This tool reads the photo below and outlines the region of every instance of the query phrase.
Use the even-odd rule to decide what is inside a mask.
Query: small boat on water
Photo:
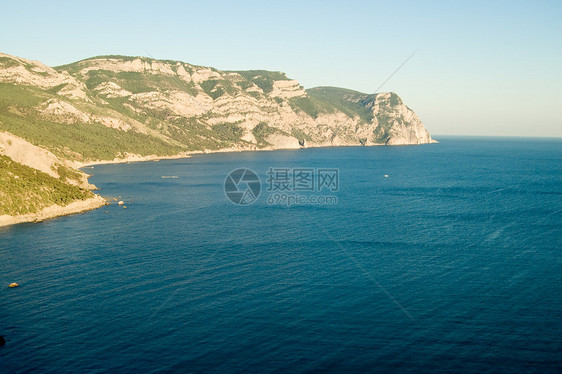
[[[180,177],[176,176],[161,176],[162,179],[177,179]]]

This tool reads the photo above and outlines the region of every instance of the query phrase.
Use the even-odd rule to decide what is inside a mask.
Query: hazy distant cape
[[[52,190],[56,191],[57,180],[87,190],[89,186],[84,174],[76,171],[76,167],[89,162],[148,158],[184,155],[196,151],[280,149],[318,146],[423,144],[433,141],[417,115],[394,93],[365,94],[335,87],[319,87],[306,90],[295,80],[287,78],[284,73],[258,70],[248,71],[223,71],[177,61],[157,60],[141,57],[108,56],[96,57],[53,68],[39,62],[0,53],[0,153],[19,164],[33,168],[52,178]],[[0,210],[0,214],[29,213],[30,209],[20,209],[23,201],[29,201],[29,197],[14,200],[18,190],[17,184],[31,174],[5,160],[3,170],[10,178],[4,180],[4,199],[10,199],[13,209]],[[36,204],[35,211],[47,206],[54,199],[44,196],[45,204]],[[18,169],[22,175],[18,180],[10,180]],[[81,198],[88,198],[89,194],[74,193]],[[50,184],[42,177],[41,185]]]

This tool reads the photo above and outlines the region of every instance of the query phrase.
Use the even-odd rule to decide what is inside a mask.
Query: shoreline
[[[3,227],[21,223],[34,223],[43,221],[48,219],[75,214],[80,213],[99,208],[108,204],[106,200],[102,197],[100,195],[94,194],[94,196],[88,199],[75,201],[65,206],[55,205],[48,206],[37,212],[14,216],[8,215],[0,215],[0,227]]]
[[[123,158],[116,158],[112,160],[91,160],[84,162],[74,161],[74,167],[78,169],[99,165],[116,164],[153,161],[168,160],[185,159],[190,158],[194,155],[206,154],[223,153],[252,152],[277,151],[282,150],[297,150],[313,148],[330,148],[353,147],[370,147],[387,146],[391,147],[408,146],[417,146],[431,144],[438,144],[438,140],[432,139],[432,142],[422,143],[400,144],[389,145],[385,144],[374,144],[363,146],[356,144],[342,144],[338,145],[322,144],[308,145],[304,147],[282,147],[276,148],[266,147],[258,149],[249,148],[245,149],[241,148],[226,148],[215,150],[191,151],[183,152],[175,155],[161,156],[153,155],[143,156],[132,154]]]
[[[348,147],[361,147],[360,145],[352,144],[328,145],[321,144],[319,145],[309,145],[305,147],[289,147],[273,148],[267,147],[259,149],[223,148],[225,149],[183,152],[175,155],[161,156],[152,155],[144,156],[131,154],[123,158],[118,158],[111,160],[100,160],[83,162],[73,161],[73,167],[77,169],[88,168],[98,165],[115,164],[166,160],[185,159],[190,158],[194,155],[203,154],[245,152],[256,152],[286,150],[297,150],[309,148]],[[81,200],[75,201],[63,207],[56,204],[42,209],[38,212],[15,216],[5,215],[0,215],[0,228],[3,227],[21,223],[41,222],[48,219],[80,213],[99,208],[109,203],[100,195],[94,193],[94,196],[86,200]],[[433,139],[430,143],[412,144],[403,144],[406,145],[414,145],[433,144],[438,142]],[[366,147],[375,146],[385,146],[385,144],[374,144]]]

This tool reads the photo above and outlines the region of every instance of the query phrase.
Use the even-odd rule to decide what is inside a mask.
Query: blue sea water
[[[188,159],[100,166],[86,170],[104,197],[121,197],[128,209],[114,204],[82,214],[0,229],[0,332],[8,342],[0,348],[0,372],[64,373],[69,372],[241,372],[562,372],[562,141],[558,139],[441,138],[441,143],[420,146],[333,148],[198,155]],[[337,204],[297,204],[290,206],[268,204],[268,169],[338,169],[339,190],[315,193],[337,196]],[[246,167],[256,172],[262,181],[261,195],[252,205],[235,205],[225,197],[223,184],[230,170]],[[19,282],[20,288],[7,288],[10,282]]]

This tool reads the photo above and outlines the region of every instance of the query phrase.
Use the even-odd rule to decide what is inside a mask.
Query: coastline
[[[73,165],[76,169],[87,168],[92,168],[96,165],[128,163],[180,159],[190,158],[192,155],[218,153],[250,152],[286,150],[293,150],[311,148],[342,147],[353,146],[359,146],[355,144],[326,145],[322,144],[315,144],[304,147],[267,147],[258,149],[256,148],[226,148],[215,150],[210,150],[183,152],[175,155],[163,156],[150,155],[144,156],[130,154],[123,158],[116,158],[112,160],[92,160],[85,162],[73,161]],[[45,208],[38,212],[15,216],[5,215],[0,215],[0,227],[21,223],[38,222],[53,218],[80,213],[99,208],[109,203],[100,195],[94,194],[94,196],[86,200],[81,200],[75,201],[63,207],[56,204]],[[430,143],[412,144],[403,144],[406,145],[417,145],[439,143],[432,139]],[[383,146],[386,144],[374,144],[368,146]]]
[[[107,201],[102,197],[100,195],[94,194],[94,196],[88,199],[75,201],[65,206],[53,205],[45,208],[37,212],[14,216],[6,215],[0,215],[0,227],[12,225],[20,223],[38,222],[52,218],[79,213],[95,209],[107,205]]]
[[[432,138],[431,141],[426,143],[392,144],[394,145],[378,144],[374,144],[363,146],[356,144],[340,144],[336,145],[326,144],[316,144],[308,145],[304,147],[300,146],[296,147],[272,147],[272,146],[261,148],[225,148],[214,150],[190,151],[180,153],[175,155],[161,156],[154,155],[142,156],[135,154],[131,154],[126,157],[120,158],[116,158],[112,160],[91,160],[84,162],[74,161],[73,166],[78,169],[85,168],[98,165],[114,164],[153,161],[183,159],[189,158],[194,155],[205,154],[224,153],[247,152],[259,152],[285,150],[295,150],[313,148],[330,148],[353,147],[369,147],[388,146],[392,147],[403,146],[416,146],[430,144],[438,144],[439,142]]]
[[[272,148],[268,147],[262,148],[236,148],[232,147],[230,148],[225,148],[214,150],[188,151],[179,153],[175,155],[159,156],[155,155],[141,156],[137,154],[129,154],[125,157],[120,158],[116,158],[112,160],[91,160],[84,162],[74,161],[73,166],[77,169],[85,168],[97,165],[115,164],[139,162],[156,161],[164,160],[185,159],[192,157],[194,155],[204,154],[221,153],[249,152],[272,151],[290,149],[300,149],[304,147],[286,147]],[[312,146],[308,148],[324,147],[322,146]]]
[[[116,158],[112,160],[91,160],[84,162],[74,161],[73,166],[77,169],[79,169],[97,165],[126,163],[135,162],[160,161],[160,160],[175,159],[189,158],[192,154],[196,154],[197,152],[184,152],[179,154],[167,156],[162,156],[150,155],[146,156],[134,155],[129,155],[123,158]]]

